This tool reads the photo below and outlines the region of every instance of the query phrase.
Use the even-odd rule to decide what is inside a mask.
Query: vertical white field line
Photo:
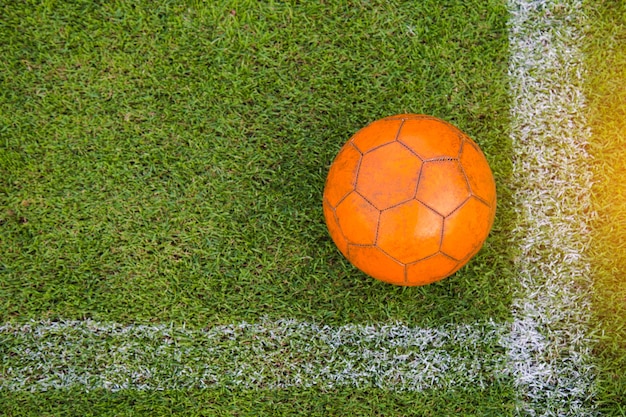
[[[509,0],[510,84],[513,99],[511,107],[515,194],[519,220],[515,235],[521,249],[516,261],[520,279],[520,289],[513,303],[514,322],[507,344],[508,355],[518,394],[519,403],[518,413],[525,415],[565,416],[592,415],[594,411],[591,399],[593,370],[590,358],[591,344],[585,334],[590,316],[590,268],[582,253],[589,241],[589,230],[591,174],[587,167],[589,157],[585,149],[590,133],[584,117],[585,100],[582,88],[584,77],[583,57],[578,47],[584,22],[581,0]]]

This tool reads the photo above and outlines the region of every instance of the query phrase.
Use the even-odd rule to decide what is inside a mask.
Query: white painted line
[[[264,321],[253,324],[243,323],[200,330],[190,330],[183,327],[132,325],[128,326],[90,321],[32,323],[24,325],[8,324],[0,326],[0,390],[37,392],[79,386],[85,389],[103,388],[114,391],[123,389],[154,390],[215,387],[233,387],[273,389],[289,387],[317,387],[327,389],[340,386],[371,387],[395,391],[419,391],[429,388],[451,388],[457,386],[485,387],[505,375],[506,359],[500,342],[509,326],[490,323],[422,329],[399,324],[326,326],[292,320]]]
[[[585,335],[590,314],[590,266],[582,253],[589,242],[589,230],[591,174],[586,167],[589,159],[584,147],[591,136],[584,115],[585,100],[582,88],[584,77],[583,56],[578,48],[584,19],[581,0],[509,0],[510,76],[513,101],[511,110],[514,169],[514,196],[520,221],[515,232],[520,251],[516,264],[519,271],[520,289],[513,303],[514,322],[508,340],[508,354],[520,402],[518,413],[525,415],[592,415],[595,409],[591,403],[593,368],[591,362],[591,343]]]

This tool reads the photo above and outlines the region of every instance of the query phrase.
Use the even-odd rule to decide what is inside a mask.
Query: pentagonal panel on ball
[[[465,140],[461,152],[460,161],[469,183],[472,193],[492,205],[495,201],[496,195],[496,188],[494,178],[486,158],[482,152],[476,144],[469,140]]]
[[[378,248],[374,246],[363,246],[349,245],[348,254],[348,258],[357,268],[369,275],[379,280],[398,285],[404,285],[405,281],[405,267],[397,261],[391,258]]]
[[[434,158],[451,157],[457,157],[459,153],[461,142],[460,136],[461,132],[453,126],[440,120],[425,118],[419,119],[407,120],[402,126],[398,136],[398,140],[406,145],[421,158],[425,160]]]
[[[396,141],[378,148],[364,155],[362,159],[357,178],[356,190],[379,209],[383,210],[413,198],[416,188],[422,162],[404,146]]]
[[[439,161],[424,162],[416,196],[417,199],[444,216],[448,215],[462,204],[470,195],[470,191],[468,187],[467,181],[458,161],[454,160],[443,160]]]
[[[335,211],[341,231],[349,243],[365,245],[372,244],[375,242],[380,212],[356,192],[352,192],[336,207]]]
[[[430,257],[411,264],[407,266],[407,285],[424,285],[441,280],[454,272],[458,265],[458,262],[441,253],[438,253]]]
[[[337,247],[344,256],[347,256],[348,244],[339,226],[334,210],[325,198],[323,201],[323,212],[328,230],[331,237],[333,241]]]
[[[329,170],[324,190],[324,198],[334,207],[349,193],[354,190],[356,180],[357,172],[361,158],[361,153],[352,145],[347,143],[340,151],[333,162]]]
[[[408,202],[381,212],[378,234],[377,246],[396,259],[405,264],[430,256],[437,252],[440,246],[443,223],[443,218],[416,200]]]
[[[471,197],[464,205],[444,220],[443,239],[441,249],[444,253],[458,260],[464,259],[478,252],[488,235],[494,219],[494,211],[484,203],[479,200],[475,197]]]
[[[356,146],[363,154],[379,146],[395,141],[399,129],[402,124],[402,120],[379,119],[379,120],[375,121],[360,130],[352,137],[350,142]]]

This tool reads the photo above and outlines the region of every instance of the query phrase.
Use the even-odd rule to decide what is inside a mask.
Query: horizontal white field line
[[[0,325],[0,390],[36,392],[62,388],[105,389],[113,391],[124,389],[153,390],[216,387],[230,387],[274,389],[290,387],[315,387],[328,389],[339,386],[368,387],[397,391],[420,391],[431,388],[480,387],[508,378],[507,363],[502,340],[511,332],[511,324],[486,323],[428,328],[411,327],[400,324],[325,326],[294,320],[264,320],[258,323],[243,323],[212,327],[202,330],[162,325],[125,325],[84,321],[48,322]]]

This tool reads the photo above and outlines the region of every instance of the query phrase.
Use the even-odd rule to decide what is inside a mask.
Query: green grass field
[[[506,2],[496,0],[399,2],[262,2],[235,0],[197,4],[193,2],[8,2],[0,7],[0,278],[0,328],[31,323],[80,322],[113,323],[117,326],[165,326],[199,332],[219,326],[286,319],[330,327],[392,323],[424,329],[513,323],[512,303],[519,286],[516,267],[518,252],[513,231],[520,222],[513,197],[508,12]],[[332,244],[323,221],[321,196],[327,170],[339,148],[353,133],[374,119],[406,112],[431,114],[454,123],[480,144],[494,172],[498,193],[498,212],[491,235],[477,257],[452,277],[427,287],[401,288],[377,282],[351,267]],[[512,375],[484,369],[477,373],[479,382],[448,386],[446,381],[425,390],[382,388],[370,379],[355,387],[348,384],[301,386],[210,384],[206,387],[175,385],[160,389],[139,389],[137,377],[127,388],[116,390],[73,383],[58,389],[16,388],[8,382],[15,369],[25,368],[20,342],[67,346],[69,356],[93,351],[103,339],[63,334],[19,338],[0,332],[0,415],[63,415],[403,415],[515,415],[518,397]],[[612,132],[623,128],[624,94],[614,94],[626,80],[625,11],[619,2],[602,2],[601,8],[589,5],[587,34],[589,121],[593,134],[594,209],[598,211],[589,254],[594,263],[594,321],[590,332],[596,341],[597,386],[594,402],[605,415],[624,415],[626,358],[623,269],[623,205],[610,180],[620,173],[622,137]],[[147,360],[138,352],[133,372],[141,372],[145,360],[164,376],[186,369],[177,352],[206,346],[183,338],[170,341],[177,349],[161,351],[162,338],[136,348],[158,352]],[[508,361],[501,342],[478,341],[473,349],[499,367]],[[311,361],[314,353],[331,355],[324,346],[312,353],[282,347],[293,363]],[[130,367],[133,359],[110,345],[108,366]],[[449,343],[438,349],[462,363],[469,345]],[[341,346],[344,356],[359,355],[359,341]],[[237,361],[225,355],[214,360],[218,368]]]
[[[506,230],[512,222],[506,186],[511,164],[507,158],[506,11],[501,3],[403,5],[296,5],[235,2],[200,8],[173,4],[154,11],[150,3],[119,4],[100,7],[87,2],[46,7],[6,6],[4,24],[5,87],[2,92],[3,134],[3,241],[2,320],[85,318],[123,322],[175,322],[198,326],[270,317],[290,317],[334,323],[394,320],[423,325],[507,318],[512,282]],[[415,291],[375,283],[346,264],[328,239],[321,213],[321,193],[327,169],[338,149],[354,132],[375,118],[408,111],[428,113],[450,120],[476,138],[490,159],[500,187],[500,210],[494,234],[487,249],[453,280]]]
[[[594,134],[594,140],[590,147],[594,160],[592,164],[595,181],[592,193],[595,208],[598,215],[594,222],[593,245],[589,251],[593,258],[594,280],[594,308],[597,343],[594,353],[598,359],[598,400],[601,410],[608,415],[626,416],[626,279],[626,251],[626,188],[622,180],[626,171],[624,160],[624,147],[626,140],[626,93],[623,86],[626,81],[626,5],[618,1],[603,1],[600,5],[588,6],[588,13],[592,24],[587,35],[586,50],[589,73],[586,94],[589,100],[589,122]]]

